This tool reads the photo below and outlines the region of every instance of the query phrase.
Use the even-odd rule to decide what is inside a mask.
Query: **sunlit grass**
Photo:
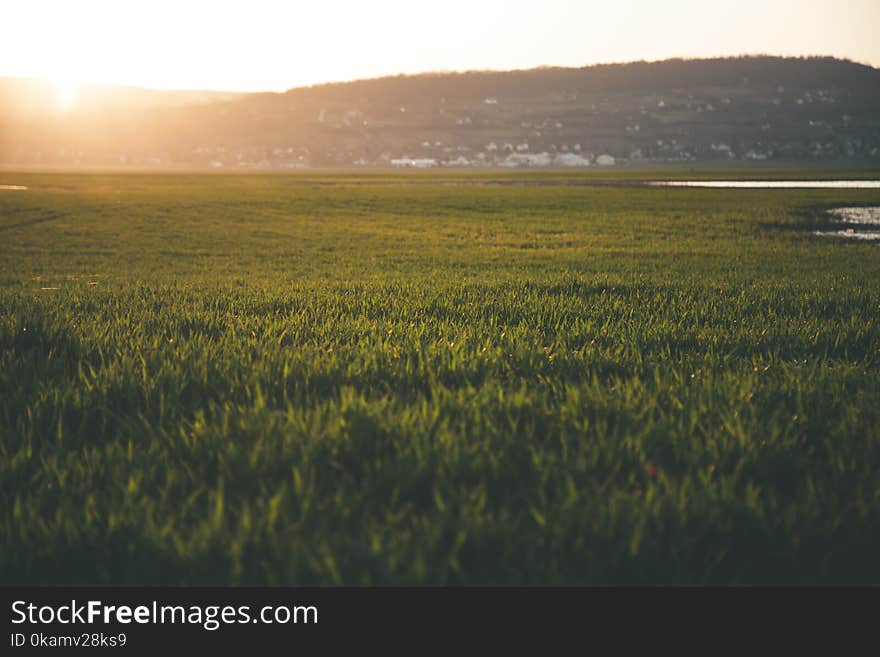
[[[339,176],[26,176],[14,177],[29,190],[0,196],[0,581],[6,583],[479,584],[880,582],[880,281],[880,249],[873,245],[829,243],[796,228],[815,219],[805,208],[880,202],[874,190],[681,190],[604,187],[449,186],[436,176],[387,177],[381,186]]]

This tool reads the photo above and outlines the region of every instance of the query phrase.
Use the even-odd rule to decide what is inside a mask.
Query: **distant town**
[[[145,167],[192,166],[213,169],[297,169],[313,167],[383,167],[423,169],[441,167],[592,167],[731,162],[880,162],[880,70],[836,59],[793,59],[756,57],[652,63],[495,73],[404,76],[291,90],[283,94],[249,94],[175,105],[169,102],[120,110],[99,107],[62,116],[5,116],[0,127],[0,163],[35,165],[103,165]]]

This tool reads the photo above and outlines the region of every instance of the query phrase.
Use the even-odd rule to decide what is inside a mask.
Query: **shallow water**
[[[727,188],[735,188],[758,189],[764,188],[779,189],[796,189],[800,188],[811,189],[880,189],[880,180],[823,180],[807,181],[803,180],[781,181],[741,181],[737,180],[721,181],[694,181],[653,181],[648,184],[655,186],[676,187]]]
[[[13,185],[6,185],[0,184],[0,190],[4,190],[19,191],[29,189],[25,186]]]
[[[815,235],[867,241],[880,241],[880,232],[871,229],[865,230],[860,227],[865,226],[873,228],[880,226],[880,207],[841,207],[828,210],[828,215],[837,223],[846,227],[838,230],[830,230],[814,231]]]
[[[865,225],[880,226],[880,207],[842,207],[829,210],[829,214],[841,221],[850,224],[858,224]]]
[[[814,231],[815,235],[830,237],[837,237],[851,239],[871,241],[880,240],[880,232],[873,231],[836,230],[838,231]]]

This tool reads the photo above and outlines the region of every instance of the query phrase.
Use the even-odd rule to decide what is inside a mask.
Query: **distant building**
[[[471,161],[463,156],[459,156],[458,158],[445,162],[445,166],[458,167],[466,167],[472,165]]]
[[[403,157],[405,158],[391,159],[391,165],[395,167],[405,168],[409,167],[414,168],[428,168],[437,166],[437,163],[436,159],[430,158],[415,158]]]
[[[516,167],[520,166],[531,167],[544,167],[552,165],[552,158],[547,152],[533,154],[523,153],[513,154],[509,156],[501,163],[503,166]]]
[[[596,159],[596,163],[600,166],[614,166],[616,161],[614,157],[608,154],[600,154]]]
[[[591,166],[591,162],[589,158],[573,153],[563,153],[556,156],[554,160],[554,164],[565,167],[584,167]]]

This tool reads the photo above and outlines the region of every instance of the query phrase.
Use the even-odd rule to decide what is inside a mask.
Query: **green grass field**
[[[28,191],[0,191],[0,584],[342,584],[351,585],[880,583],[880,247],[812,236],[823,206],[880,203],[880,190],[742,190],[648,189],[629,185],[573,186],[564,182],[598,180],[597,174],[243,175],[1,174],[0,183],[28,185]],[[638,174],[604,174],[607,184]]]

